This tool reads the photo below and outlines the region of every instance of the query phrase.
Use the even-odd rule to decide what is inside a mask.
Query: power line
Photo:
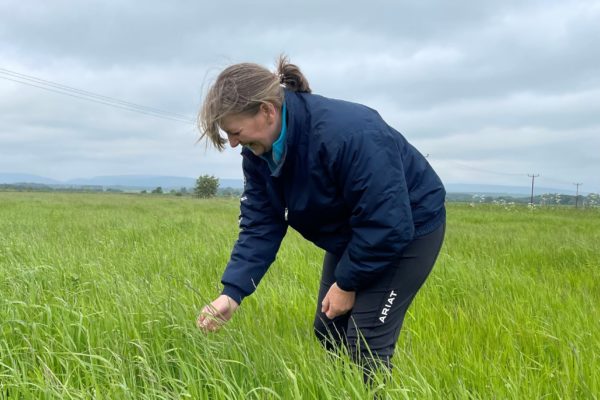
[[[55,90],[41,86],[8,78],[6,77],[0,76],[0,79],[3,79],[19,83],[52,92],[97,103],[109,106],[115,108],[121,109],[151,116],[170,120],[180,122],[188,123],[193,122],[190,120],[188,121],[180,119],[168,117],[163,115],[154,114],[136,109],[126,107],[117,105],[112,103],[106,102],[72,94]]]
[[[571,183],[572,182],[560,179],[553,178],[545,176],[540,178],[541,179],[545,182],[547,181],[558,184],[563,185],[570,185]]]
[[[189,124],[196,122],[183,114],[174,113],[130,102],[84,90],[79,89],[58,83],[23,74],[0,67],[0,78],[10,81],[52,92],[116,108],[151,116]]]
[[[465,163],[450,159],[444,159],[442,161],[451,163],[465,169],[484,173],[502,176],[518,177],[531,176],[524,173],[505,172],[486,169],[480,168],[473,166],[469,165]],[[573,181],[567,181],[563,179],[559,179],[551,177],[544,175],[543,177],[538,174],[535,178],[539,177],[538,181],[549,182],[566,186],[567,185],[571,185]]]
[[[89,91],[76,88],[55,82],[16,72],[0,67],[0,74],[4,74],[36,83],[75,93],[82,95],[120,104],[130,107],[142,109],[150,112],[163,114],[180,118],[187,119],[190,118],[185,115],[166,111],[155,108],[142,105],[112,97],[102,95]]]
[[[506,176],[521,177],[522,177],[526,174],[523,173],[516,173],[506,172],[494,171],[476,167],[471,166],[464,163],[453,160],[445,160],[466,169],[470,169],[471,170],[490,174]]]

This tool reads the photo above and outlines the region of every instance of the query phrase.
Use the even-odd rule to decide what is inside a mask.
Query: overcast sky
[[[527,174],[540,174],[539,185],[570,189],[579,181],[586,192],[600,191],[600,1],[354,1],[285,2],[213,1],[22,1],[0,0],[0,78],[17,78],[11,71],[181,115],[193,121],[202,101],[202,94],[221,69],[234,62],[254,61],[272,69],[276,56],[283,51],[304,71],[315,93],[362,103],[378,110],[387,122],[403,133],[430,161],[445,182],[529,185]],[[0,79],[0,172],[32,173],[56,179],[128,174],[194,176],[207,173],[223,178],[242,178],[239,148],[220,153],[195,144],[198,134],[194,123],[167,120],[87,101]]]

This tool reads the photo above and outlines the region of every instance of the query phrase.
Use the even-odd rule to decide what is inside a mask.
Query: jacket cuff
[[[349,280],[344,277],[338,276],[337,275],[336,280],[337,286],[341,289],[345,291],[356,291],[357,289],[356,285],[354,284]]]
[[[229,285],[224,285],[223,291],[221,293],[222,295],[226,295],[230,297],[240,305],[245,297],[247,297],[245,293],[235,286]]]

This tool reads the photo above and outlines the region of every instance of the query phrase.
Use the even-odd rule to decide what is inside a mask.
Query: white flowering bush
[[[495,200],[491,203],[499,207],[506,209],[504,210],[510,211],[515,210],[515,202],[513,201],[509,202],[504,199],[499,199]]]
[[[584,198],[584,202],[585,206],[590,207],[600,207],[600,194],[596,193],[590,193]]]

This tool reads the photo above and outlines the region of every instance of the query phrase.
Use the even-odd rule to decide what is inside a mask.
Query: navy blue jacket
[[[430,233],[445,222],[445,191],[441,181],[424,157],[398,132],[386,124],[376,111],[362,105],[305,93],[284,91],[288,118],[284,159],[272,173],[265,161],[247,149],[242,150],[245,185],[241,201],[240,232],[222,279],[225,294],[240,302],[253,292],[275,257],[289,225],[317,246],[341,257],[334,273],[338,286],[345,290],[357,290],[367,285],[398,259],[403,250],[414,238]]]

